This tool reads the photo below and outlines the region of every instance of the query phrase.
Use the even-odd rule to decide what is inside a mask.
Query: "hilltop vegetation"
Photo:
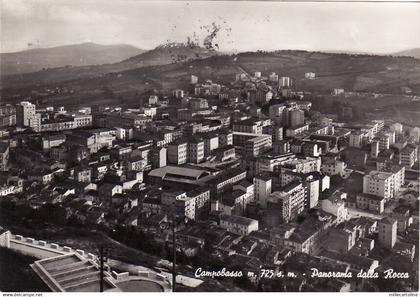
[[[28,96],[34,96],[34,92],[41,92],[46,88],[64,87],[74,91],[70,94],[55,94],[42,98],[49,102],[60,100],[77,102],[86,99],[90,101],[137,100],[141,94],[155,90],[168,94],[173,88],[184,88],[188,86],[189,75],[194,74],[203,79],[211,79],[216,82],[227,84],[233,80],[236,74],[244,70],[252,74],[255,71],[260,71],[265,75],[273,71],[282,76],[289,76],[295,78],[296,89],[323,94],[329,93],[333,88],[343,88],[348,91],[388,93],[398,95],[403,94],[402,87],[409,88],[413,94],[420,94],[420,60],[408,57],[339,54],[301,51],[288,51],[244,53],[236,55],[221,55],[203,48],[185,47],[158,48],[118,63],[99,66],[90,66],[53,69],[35,73],[3,77],[2,82],[2,97],[9,102]],[[316,72],[316,79],[312,80],[303,79],[305,72]]]

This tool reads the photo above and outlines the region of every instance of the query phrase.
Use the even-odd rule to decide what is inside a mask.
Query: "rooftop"
[[[234,224],[245,225],[249,225],[253,224],[258,221],[246,217],[231,215],[222,214],[220,218],[220,220],[227,221]]]

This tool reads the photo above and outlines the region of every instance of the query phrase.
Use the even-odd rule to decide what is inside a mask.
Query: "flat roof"
[[[167,174],[175,175],[180,176],[180,177],[185,176],[193,178],[198,179],[207,175],[207,172],[203,170],[173,166],[167,166],[159,168],[150,171],[149,176],[152,176],[164,178]]]
[[[230,222],[235,224],[246,225],[250,225],[258,221],[246,217],[231,215],[222,214],[220,218],[222,220]]]

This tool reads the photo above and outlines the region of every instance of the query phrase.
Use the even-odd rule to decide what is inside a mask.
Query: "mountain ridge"
[[[420,59],[420,47],[418,48],[414,48],[398,52],[397,52],[392,55],[396,56],[404,56],[413,57],[419,59]]]
[[[1,60],[0,64],[2,75],[22,74],[40,71],[50,68],[55,68],[67,66],[82,66],[115,63],[123,60],[129,57],[145,52],[146,51],[130,45],[121,44],[111,45],[104,45],[88,42],[90,43],[84,43],[67,45],[44,48],[35,48],[22,51],[0,54]]]

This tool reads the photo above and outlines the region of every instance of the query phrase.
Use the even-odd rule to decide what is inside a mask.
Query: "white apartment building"
[[[405,171],[403,167],[393,170],[392,172],[372,171],[367,175],[363,177],[363,194],[369,194],[389,199],[394,197],[396,192],[400,189],[404,182],[405,175]]]

